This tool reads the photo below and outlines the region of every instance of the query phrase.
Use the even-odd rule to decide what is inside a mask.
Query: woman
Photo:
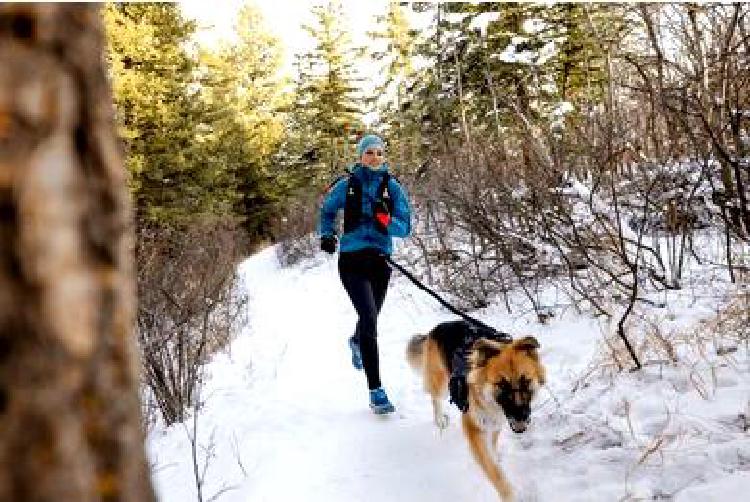
[[[392,237],[406,237],[410,232],[410,210],[407,195],[399,182],[388,173],[388,166],[384,161],[385,146],[383,140],[376,135],[366,135],[357,144],[358,162],[350,168],[350,174],[337,181],[325,196],[320,209],[319,234],[321,238],[321,249],[331,254],[336,251],[337,241],[335,226],[338,211],[344,209],[344,231],[341,239],[338,267],[341,281],[358,315],[355,333],[348,341],[352,354],[352,363],[356,369],[364,369],[369,390],[370,408],[377,414],[391,413],[395,410],[382,386],[379,371],[379,359],[377,341],[377,318],[385,297],[391,272],[385,258],[392,253]]]

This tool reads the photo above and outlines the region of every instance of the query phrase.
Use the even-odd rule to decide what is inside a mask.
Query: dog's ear
[[[527,336],[514,342],[514,349],[521,351],[527,351],[531,352],[536,350],[540,348],[540,345],[536,338],[532,336]]]
[[[472,345],[471,360],[473,367],[481,367],[487,364],[488,360],[497,355],[505,348],[505,345],[485,339],[480,338]]]

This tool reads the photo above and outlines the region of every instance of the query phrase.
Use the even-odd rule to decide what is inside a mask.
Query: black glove
[[[375,204],[374,213],[375,226],[380,233],[388,234],[387,228],[391,220],[391,216],[387,206],[385,202],[381,200]]]
[[[449,382],[450,402],[453,403],[463,413],[467,412],[469,407],[468,396],[468,388],[466,378],[466,376],[452,375]]]
[[[320,243],[320,249],[327,253],[331,254],[335,253],[337,246],[337,240],[336,236],[332,235],[321,236]]]

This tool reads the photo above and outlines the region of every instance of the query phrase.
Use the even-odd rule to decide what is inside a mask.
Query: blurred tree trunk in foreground
[[[0,501],[154,501],[144,455],[137,392],[137,368],[133,334],[134,299],[131,224],[122,161],[114,130],[111,100],[102,57],[102,28],[97,7],[83,4],[0,4]]]

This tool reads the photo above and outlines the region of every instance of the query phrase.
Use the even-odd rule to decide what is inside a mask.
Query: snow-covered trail
[[[367,405],[367,389],[363,374],[352,368],[346,339],[351,334],[356,317],[338,278],[335,259],[328,259],[319,266],[306,271],[292,270],[277,271],[273,281],[263,280],[261,271],[269,269],[268,264],[257,264],[260,270],[243,270],[259,285],[247,284],[252,296],[251,321],[255,327],[247,340],[256,368],[257,378],[247,390],[247,399],[258,404],[243,420],[245,446],[259,453],[262,459],[244,485],[238,500],[259,501],[328,500],[426,500],[443,501],[468,500],[496,500],[490,489],[476,490],[484,482],[472,464],[457,427],[440,437],[432,423],[428,402],[421,392],[418,379],[404,363],[405,340],[427,325],[419,325],[420,310],[435,318],[434,310],[430,304],[415,304],[421,298],[410,298],[408,288],[392,288],[383,310],[381,328],[381,369],[384,383],[397,407],[397,414],[385,417],[374,417]],[[267,361],[264,354],[277,354]],[[261,454],[258,450],[258,442],[264,445]]]
[[[210,377],[204,395],[208,402],[199,423],[204,434],[198,438],[206,445],[213,432],[216,458],[235,457],[235,463],[217,473],[220,462],[209,466],[205,493],[210,495],[225,487],[237,487],[221,496],[221,500],[266,501],[350,500],[417,501],[496,500],[494,492],[475,466],[461,435],[458,412],[451,407],[452,426],[442,434],[433,426],[430,404],[417,377],[403,359],[406,342],[413,333],[424,332],[451,315],[440,311],[436,303],[395,273],[381,316],[379,341],[382,379],[398,411],[387,417],[373,416],[367,405],[367,391],[363,373],[353,370],[346,341],[357,318],[338,280],[335,258],[327,258],[306,270],[277,268],[272,248],[247,261],[242,269],[250,296],[250,329],[236,340],[229,356],[221,356],[210,367]],[[191,492],[190,479],[169,485]],[[539,339],[544,347],[552,337],[541,334]],[[565,351],[559,351],[558,359],[565,364]],[[567,362],[579,361],[581,355],[575,354]],[[518,472],[528,471],[527,467],[519,466]],[[162,475],[169,478],[169,468]]]
[[[496,495],[471,458],[461,434],[458,411],[450,406],[451,426],[441,435],[432,423],[431,407],[418,378],[405,363],[404,350],[409,337],[453,317],[440,309],[436,302],[395,272],[380,319],[379,334],[382,380],[398,412],[382,418],[369,412],[364,374],[353,370],[346,341],[353,329],[356,316],[339,282],[335,258],[321,255],[306,268],[279,269],[272,247],[247,260],[241,268],[250,297],[249,329],[237,337],[228,354],[218,356],[210,365],[204,395],[206,405],[198,420],[202,459],[209,455],[203,500],[226,489],[217,500],[222,502],[351,501],[415,502],[497,501]],[[569,389],[588,364],[600,336],[594,321],[558,319],[543,327],[522,316],[513,319],[499,310],[484,313],[483,320],[515,334],[534,333],[542,345],[541,355],[550,376],[549,389],[540,394],[529,431],[520,436],[506,430],[502,455],[504,468],[522,501],[590,500],[595,501],[621,500],[628,492],[651,497],[663,486],[666,494],[685,484],[677,476],[709,476],[713,471],[702,468],[700,455],[658,474],[637,468],[642,449],[631,445],[610,425],[627,391],[612,391],[612,382],[603,382],[571,397]],[[165,502],[196,500],[189,445],[184,427],[176,426],[148,438],[158,491]],[[629,419],[644,419],[649,431],[659,428],[665,411],[647,397],[644,401],[649,407]],[[644,375],[632,378],[636,396],[661,392],[663,380]],[[731,475],[724,479],[730,493],[743,478]],[[695,496],[676,500],[707,500],[696,490]]]

